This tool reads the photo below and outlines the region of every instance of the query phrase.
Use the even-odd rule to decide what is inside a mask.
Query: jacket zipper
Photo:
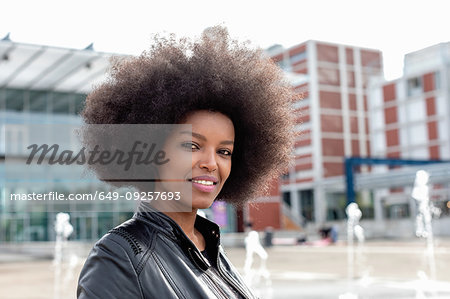
[[[215,283],[213,278],[209,275],[208,271],[205,271],[206,276],[210,282],[212,286],[218,293],[219,294],[221,294],[223,298],[227,299],[228,298],[227,296],[216,283]]]
[[[213,288],[219,293],[217,294],[221,294],[223,298],[227,299],[228,297],[222,290],[219,285],[217,285],[213,278],[208,272],[209,269],[205,269],[207,270],[204,270],[205,275]],[[204,257],[202,255],[198,250],[198,249],[192,247],[188,247],[188,251],[189,250],[192,257],[192,250],[195,250],[196,252],[197,257],[201,259],[203,263],[204,263],[209,267],[207,268],[211,267],[209,264],[209,262],[206,262]]]
[[[251,299],[251,297],[247,295],[246,291],[232,280],[233,279],[229,278],[221,268],[219,260],[220,251],[218,250],[219,248],[219,243],[217,246],[217,253],[218,251],[217,260],[217,266],[218,272],[221,276],[224,279],[241,294],[244,298]],[[181,229],[174,221],[169,219],[175,223],[176,227],[178,227],[181,231],[184,236],[191,245],[190,247],[188,244],[188,250],[192,250],[192,248],[196,248],[192,241],[187,237]],[[203,260],[202,260],[205,264],[209,266],[210,265]],[[143,221],[148,222],[144,217]],[[138,215],[137,218],[143,218]],[[205,269],[204,272],[206,273]],[[170,234],[169,237],[170,239]]]
[[[217,268],[220,275],[221,273],[222,278],[226,280],[230,285],[240,292],[243,297],[246,298],[250,298],[240,285],[237,284],[230,278],[224,273],[226,272],[222,270],[220,262],[220,258],[219,257],[221,253],[218,249],[217,262]]]

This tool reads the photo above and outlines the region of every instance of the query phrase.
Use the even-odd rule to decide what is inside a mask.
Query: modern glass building
[[[91,47],[81,50],[17,43],[5,38],[0,43],[0,241],[46,241],[55,239],[54,224],[56,213],[60,211],[69,212],[75,233],[70,238],[81,240],[94,240],[106,232],[114,225],[126,220],[132,213],[130,207],[123,207],[119,203],[106,206],[84,205],[72,202],[59,202],[33,203],[21,200],[12,201],[9,195],[15,193],[26,194],[39,189],[40,183],[32,184],[26,183],[28,169],[21,169],[19,163],[15,167],[13,159],[25,159],[21,152],[5,157],[5,152],[14,153],[13,145],[25,141],[29,138],[21,125],[34,126],[42,125],[53,126],[80,125],[81,120],[78,114],[83,105],[86,95],[94,84],[104,79],[112,54],[93,51]],[[44,180],[46,187],[61,193],[86,193],[108,187],[93,179],[76,182],[65,182],[57,177],[53,177],[49,180]],[[23,181],[16,179],[12,180],[5,168],[23,176]]]
[[[40,128],[63,129],[80,126],[82,122],[79,113],[83,107],[86,96],[94,86],[104,80],[112,56],[126,57],[126,55],[96,52],[91,45],[84,49],[72,49],[12,42],[8,36],[0,40],[0,242],[45,241],[55,241],[54,223],[58,212],[68,212],[74,229],[71,240],[96,240],[116,225],[130,218],[136,205],[136,201],[101,201],[91,202],[69,201],[40,201],[12,200],[12,194],[26,194],[52,192],[66,195],[71,194],[90,194],[103,191],[126,191],[122,189],[117,190],[93,177],[82,177],[83,169],[75,167],[69,169],[65,168],[55,171],[35,171],[30,167],[23,167],[26,156],[22,146],[37,136],[30,136]],[[219,203],[204,212],[221,225],[224,232],[236,231],[236,213],[232,207],[225,204]],[[77,177],[84,178],[79,180],[69,179]],[[60,137],[64,139],[63,132]]]

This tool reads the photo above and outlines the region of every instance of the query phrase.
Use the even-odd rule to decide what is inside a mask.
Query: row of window
[[[50,91],[24,90],[16,89],[0,89],[0,111],[34,112],[77,115],[83,107],[86,95],[82,94],[66,93]]]
[[[422,94],[425,90],[424,89],[424,85],[423,78],[424,77],[420,76],[419,77],[415,77],[407,79],[407,94],[409,97],[418,95]],[[441,86],[441,83],[440,72],[434,72],[433,75],[434,90],[439,90]]]

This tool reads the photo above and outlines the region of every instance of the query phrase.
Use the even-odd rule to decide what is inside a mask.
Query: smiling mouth
[[[188,179],[188,181],[199,184],[206,186],[212,186],[217,184],[217,182],[215,182],[208,180],[202,180],[192,179]]]

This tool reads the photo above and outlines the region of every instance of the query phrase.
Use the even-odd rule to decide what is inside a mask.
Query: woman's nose
[[[200,164],[199,163],[200,168],[205,169],[209,172],[213,172],[213,171],[217,170],[217,163],[215,153],[214,151],[205,151],[202,155],[201,157]]]

